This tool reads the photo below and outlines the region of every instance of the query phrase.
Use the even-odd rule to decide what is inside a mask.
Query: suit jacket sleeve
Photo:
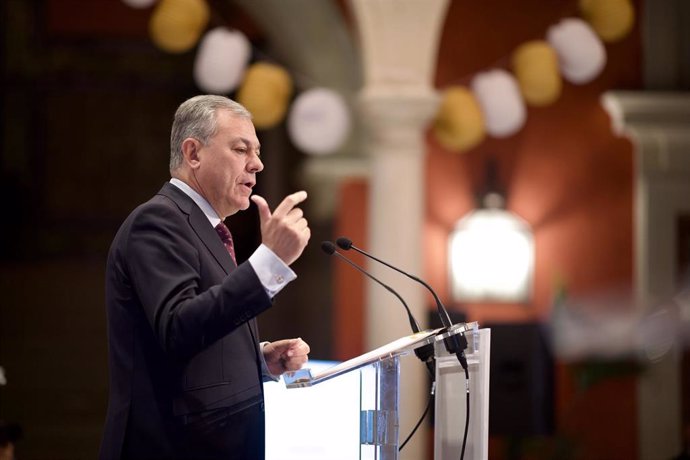
[[[134,215],[123,248],[127,255],[123,269],[127,271],[135,291],[141,302],[148,320],[162,348],[168,353],[183,359],[191,357],[271,306],[271,300],[266,293],[249,263],[245,263],[226,274],[226,269],[212,256],[212,250],[190,222],[191,217],[164,203],[150,204],[146,209]],[[215,234],[210,224],[205,221],[211,233],[211,243],[223,248],[220,240],[214,241]]]

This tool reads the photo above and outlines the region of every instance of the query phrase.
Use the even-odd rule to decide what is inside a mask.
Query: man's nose
[[[264,168],[264,167],[263,163],[258,155],[254,154],[248,164],[248,168],[250,172],[256,173],[261,172]]]

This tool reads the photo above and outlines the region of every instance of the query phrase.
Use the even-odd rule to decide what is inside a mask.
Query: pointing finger
[[[306,200],[307,196],[307,191],[299,191],[287,196],[276,208],[272,214],[278,217],[282,217],[298,204]]]

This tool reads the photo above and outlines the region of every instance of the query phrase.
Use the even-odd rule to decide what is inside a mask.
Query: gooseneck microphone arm
[[[419,278],[404,271],[380,259],[353,245],[352,241],[345,237],[338,237],[336,243],[341,249],[346,250],[352,249],[388,267],[421,284],[431,293],[435,300],[440,320],[445,328],[450,328],[452,325],[448,312],[436,293],[427,283]],[[456,355],[463,369],[467,369],[467,361],[463,351],[467,348],[467,340],[463,334],[455,334],[443,340],[448,353]]]
[[[384,288],[393,294],[398,298],[405,308],[411,328],[414,333],[420,332],[420,328],[417,322],[407,304],[397,292],[387,285],[369,273],[363,268],[341,254],[335,249],[335,245],[329,241],[324,241],[321,245],[322,250],[329,255],[336,255],[343,260]],[[414,350],[415,355],[425,364],[429,372],[432,382],[435,378],[435,361],[433,344],[428,344]]]
[[[335,245],[329,241],[324,241],[321,246],[322,250],[329,255],[335,255],[337,256],[352,266],[357,270],[371,279],[383,287],[397,297],[403,305],[407,313],[410,326],[414,333],[420,332],[420,328],[416,320],[412,314],[407,304],[401,296],[393,289],[369,273],[363,268],[338,252],[335,248]]]
[[[440,319],[444,327],[451,327],[452,325],[449,315],[445,307],[433,289],[424,281],[419,278],[400,269],[376,257],[353,245],[352,241],[344,237],[338,237],[336,243],[341,249],[346,250],[352,249],[410,278],[423,285],[432,295],[435,301]]]

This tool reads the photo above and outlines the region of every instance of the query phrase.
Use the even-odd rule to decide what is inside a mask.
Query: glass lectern
[[[403,337],[362,355],[315,374],[309,369],[304,369],[283,375],[287,388],[296,388],[309,387],[354,371],[359,371],[360,433],[359,460],[397,460],[399,440],[399,413],[400,357],[422,346],[436,343],[436,356],[442,353],[443,339],[454,334],[466,334],[469,343],[474,341],[474,334],[478,331],[476,323],[462,323],[447,329],[429,330]],[[446,395],[457,392],[459,387],[464,389],[464,379],[444,377],[436,386],[437,395]],[[461,412],[460,406],[448,410]],[[439,384],[449,386],[453,388],[441,388]],[[448,399],[454,406],[455,401]],[[437,417],[436,429],[439,429]],[[488,391],[483,395],[488,398]],[[459,432],[460,440],[463,432]],[[460,404],[465,405],[464,399]]]

